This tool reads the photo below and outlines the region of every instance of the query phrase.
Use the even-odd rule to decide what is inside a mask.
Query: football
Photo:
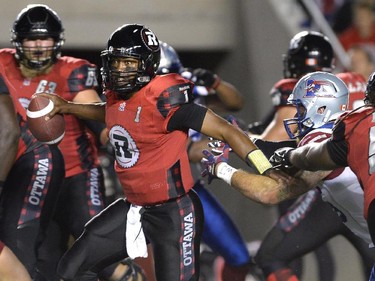
[[[57,114],[48,120],[45,120],[45,116],[52,111],[54,107],[54,103],[50,99],[41,96],[37,96],[32,98],[27,109],[27,118],[29,129],[36,139],[45,144],[58,144],[63,138],[65,134],[65,121],[63,115]]]

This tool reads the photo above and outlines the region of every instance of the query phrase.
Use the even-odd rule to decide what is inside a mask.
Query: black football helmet
[[[110,37],[107,44],[107,48],[101,52],[102,64],[101,72],[103,84],[103,88],[113,90],[121,97],[125,99],[129,98],[132,93],[138,90],[150,82],[155,75],[159,65],[160,59],[160,46],[159,41],[154,33],[150,29],[143,25],[135,24],[128,24],[122,26],[113,32]],[[139,61],[137,70],[126,71],[126,70],[121,71],[112,67],[114,60],[120,58],[132,58]]]
[[[177,73],[181,73],[183,70],[183,66],[181,62],[177,53],[173,47],[166,43],[159,40],[161,53],[160,54],[160,62],[159,66],[157,70],[157,74]]]
[[[375,105],[375,72],[371,74],[368,80],[365,92],[365,96],[364,101],[366,105]]]
[[[24,65],[28,68],[33,69],[40,69],[49,66],[54,63],[61,54],[61,47],[64,42],[64,29],[58,14],[46,5],[38,4],[31,4],[22,10],[18,15],[11,30],[12,37],[11,41],[16,49],[16,54],[15,56],[19,63]],[[32,52],[31,48],[25,48],[21,45],[24,39],[36,39],[40,38],[42,39],[52,37],[54,40],[54,45],[52,49],[51,56],[41,59],[34,59],[26,57],[26,52]]]
[[[298,79],[304,75],[311,72],[318,71],[332,72],[334,68],[334,54],[332,46],[328,38],[321,33],[314,31],[303,31],[296,34],[291,40],[287,53],[283,56],[284,72],[284,78],[296,78]]]

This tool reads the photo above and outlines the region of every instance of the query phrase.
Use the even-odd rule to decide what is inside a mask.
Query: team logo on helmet
[[[141,37],[146,47],[153,52],[158,50],[159,48],[159,41],[154,33],[150,30],[146,28],[143,28],[141,31]]]
[[[312,79],[308,79],[306,82],[306,93],[304,97],[334,97],[334,96],[331,91],[337,92],[335,86],[331,83],[327,81],[320,81]]]

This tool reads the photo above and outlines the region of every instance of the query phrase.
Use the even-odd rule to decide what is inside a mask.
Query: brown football
[[[45,120],[45,116],[55,107],[53,103],[50,99],[41,96],[37,96],[32,98],[29,105],[27,109],[27,118],[29,129],[36,139],[43,143],[51,145],[59,143],[63,138],[65,134],[65,121],[63,115],[57,114],[48,120]]]

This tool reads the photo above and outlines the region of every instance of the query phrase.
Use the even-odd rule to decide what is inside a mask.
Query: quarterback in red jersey
[[[13,95],[15,102],[27,108],[32,96],[43,92],[57,94],[69,101],[84,102],[101,102],[96,89],[98,85],[96,75],[96,66],[85,60],[61,55],[61,48],[64,42],[64,29],[61,21],[57,13],[47,6],[41,4],[29,5],[19,13],[12,27],[12,41],[14,49],[7,48],[0,50],[0,62],[3,67],[2,76]],[[86,222],[99,213],[104,207],[104,180],[97,153],[97,145],[100,141],[106,126],[98,122],[83,121],[72,115],[65,115],[66,130],[65,136],[58,146],[62,153],[65,161],[65,177],[55,209],[54,220],[64,233],[63,237],[68,238],[71,234],[75,239],[80,235]],[[50,253],[59,251],[61,256],[67,247],[67,240],[64,248],[60,249],[57,245],[64,245],[64,243],[56,240],[57,235],[51,234],[44,241],[41,253],[47,252],[48,256],[43,259],[49,264],[40,264],[40,272],[45,271],[46,279],[51,280],[57,279],[55,269],[59,258],[55,258],[55,265],[51,265],[53,259]],[[108,279],[112,274],[115,268],[110,268],[102,273],[101,277]],[[21,147],[31,140],[20,141]],[[54,249],[48,248],[54,246],[58,247]]]
[[[271,167],[267,159],[243,132],[215,114],[210,110],[193,102],[192,83],[177,74],[155,76],[160,60],[160,49],[159,42],[155,34],[145,26],[137,24],[130,24],[119,27],[109,38],[106,49],[102,53],[102,76],[108,103],[98,104],[84,104],[68,103],[56,95],[42,94],[54,100],[55,107],[50,116],[57,113],[74,114],[81,118],[91,119],[106,122],[110,141],[115,150],[116,161],[115,167],[127,199],[120,199],[113,203],[87,224],[82,235],[65,254],[59,263],[58,272],[64,280],[90,276],[107,264],[128,257],[145,257],[147,253],[147,242],[151,243],[155,260],[155,269],[157,281],[199,280],[199,247],[202,233],[203,213],[201,202],[193,189],[194,182],[191,173],[186,147],[190,128],[229,143],[235,153],[261,173],[265,173]]]

